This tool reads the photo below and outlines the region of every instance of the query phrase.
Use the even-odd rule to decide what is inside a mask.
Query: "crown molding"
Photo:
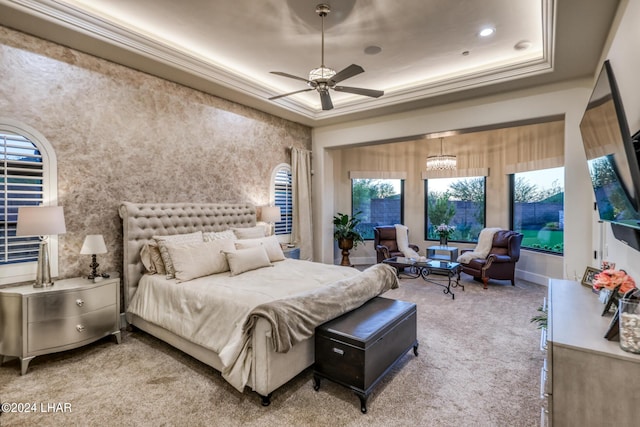
[[[235,100],[215,92],[215,87],[220,86],[253,99],[249,105],[262,110],[272,106],[283,109],[297,117],[302,122],[310,123],[325,119],[387,107],[422,99],[490,85],[501,82],[539,75],[553,71],[555,0],[543,0],[543,50],[542,57],[517,63],[429,82],[408,88],[387,91],[382,98],[372,99],[354,96],[341,101],[339,107],[327,112],[293,97],[280,99],[276,101],[267,101],[269,97],[275,95],[271,88],[221,65],[176,48],[120,25],[103,19],[84,10],[57,0],[0,0],[0,4],[100,41],[212,83],[209,93]],[[99,56],[99,52],[87,52]],[[153,74],[153,70],[141,70]]]

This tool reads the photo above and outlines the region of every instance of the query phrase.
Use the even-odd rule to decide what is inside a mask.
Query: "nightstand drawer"
[[[117,320],[118,314],[116,305],[111,305],[80,316],[45,321],[43,322],[33,322],[28,324],[28,353],[35,352],[40,350],[51,349],[105,336],[118,330],[117,325]]]
[[[40,295],[33,295],[28,298],[28,323],[54,319],[58,319],[81,315],[113,304],[116,293],[116,284],[112,283],[106,285],[68,292],[50,292]]]

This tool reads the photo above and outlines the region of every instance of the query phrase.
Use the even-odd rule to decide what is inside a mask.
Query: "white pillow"
[[[238,239],[248,239],[265,237],[266,236],[265,232],[265,228],[261,226],[253,226],[255,227],[237,228],[232,228],[233,231]]]
[[[176,244],[198,243],[203,242],[202,231],[198,231],[193,233],[175,235],[153,236],[157,243],[160,250],[161,257],[165,267],[167,279],[173,279],[175,276],[174,270],[170,255],[167,248],[167,243]]]
[[[244,239],[235,241],[235,249],[244,249],[259,246],[263,246],[266,251],[270,261],[273,262],[285,260],[285,257],[279,242],[276,236],[271,236],[267,237],[252,239]]]
[[[218,232],[205,232],[203,233],[203,237],[204,241],[211,241],[216,240],[229,239],[236,240],[237,238],[233,230],[229,229],[224,231]]]
[[[233,276],[249,271],[258,269],[264,267],[273,266],[270,262],[266,251],[263,246],[257,246],[255,247],[226,252],[225,253],[231,272],[231,276]]]
[[[169,243],[166,245],[171,257],[175,273],[175,278],[178,283],[213,274],[229,271],[229,266],[224,251],[233,251],[234,247],[233,240],[228,239],[209,242],[202,242],[176,245]]]

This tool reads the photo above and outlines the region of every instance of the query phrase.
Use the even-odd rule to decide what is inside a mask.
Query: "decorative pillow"
[[[233,240],[229,239],[206,242],[201,242],[175,245],[171,243],[166,244],[169,253],[173,264],[176,280],[178,283],[213,274],[229,271],[229,266],[224,251],[233,251],[234,247]]]
[[[236,240],[237,238],[233,230],[229,229],[224,231],[218,232],[203,232],[203,239],[205,242],[210,241],[228,239]]]
[[[165,266],[162,260],[159,248],[155,240],[147,243],[142,247],[140,254],[141,261],[143,264],[147,272],[153,274],[166,274]]]
[[[158,245],[163,262],[165,267],[167,280],[175,278],[175,274],[170,255],[167,248],[167,243],[176,244],[198,243],[203,242],[202,231],[192,233],[175,235],[157,236],[153,236]]]
[[[266,251],[263,246],[257,246],[255,247],[233,251],[224,251],[230,268],[231,274],[233,276],[249,271],[258,269],[264,267],[273,266],[270,262]]]
[[[232,228],[233,231],[238,239],[248,239],[266,237],[265,228],[262,226],[253,226],[255,227],[239,228]]]
[[[244,249],[252,247],[260,246],[264,247],[266,251],[270,261],[273,262],[285,260],[285,257],[279,242],[276,236],[271,236],[267,237],[252,239],[244,239],[235,241],[235,249]]]

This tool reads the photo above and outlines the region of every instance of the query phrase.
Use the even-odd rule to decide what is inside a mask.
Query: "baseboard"
[[[525,271],[521,270],[516,270],[515,277],[519,279],[538,284],[543,285],[548,285],[549,277],[539,274]]]
[[[352,265],[369,265],[376,264],[377,262],[377,258],[375,257],[356,257],[350,256],[349,259],[351,261]],[[339,258],[335,258],[334,260],[334,264],[339,265],[340,265],[342,259],[341,257]]]

